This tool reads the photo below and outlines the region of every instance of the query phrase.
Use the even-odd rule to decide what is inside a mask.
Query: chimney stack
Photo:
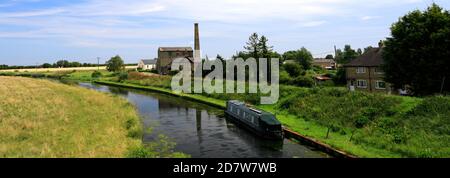
[[[194,46],[194,59],[201,60],[200,47],[200,43],[199,30],[198,23],[193,24],[195,25],[195,35],[194,33],[195,37],[194,42],[195,43]]]
[[[379,48],[383,48],[384,47],[384,43],[381,39],[378,44]]]

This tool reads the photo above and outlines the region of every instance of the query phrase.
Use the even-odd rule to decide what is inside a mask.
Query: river
[[[280,141],[271,141],[260,138],[247,130],[243,129],[226,119],[222,110],[207,105],[185,100],[181,98],[152,92],[123,88],[100,85],[89,83],[79,83],[80,86],[103,92],[112,93],[124,97],[137,108],[145,128],[151,128],[152,132],[144,134],[143,142],[150,142],[154,140],[161,134],[168,136],[172,141],[176,142],[175,151],[177,151],[189,154],[194,158],[318,158],[329,157],[328,155],[312,148],[287,139]]]

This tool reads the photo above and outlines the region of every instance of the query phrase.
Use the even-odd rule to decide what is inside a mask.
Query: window
[[[375,69],[375,73],[379,74],[383,74],[384,72],[384,70],[382,68],[378,67],[376,68]]]
[[[367,88],[367,81],[365,80],[358,80],[357,83],[357,87],[360,88]]]
[[[375,88],[378,89],[386,89],[386,83],[383,81],[376,81],[376,83]]]
[[[356,70],[357,73],[366,73],[366,68],[364,67],[358,67]]]

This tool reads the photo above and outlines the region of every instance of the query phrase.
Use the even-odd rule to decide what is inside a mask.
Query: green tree
[[[301,66],[302,64],[303,69],[308,70],[312,67],[313,56],[312,55],[306,48],[302,47],[300,50],[292,51],[288,51],[283,54],[283,59],[286,60],[293,60],[297,61]]]
[[[69,62],[66,60],[60,60],[56,62],[56,66],[58,67],[62,67],[60,68],[65,67],[69,67]]]
[[[77,62],[72,62],[68,65],[70,65],[70,67],[81,67],[82,66],[81,63]]]
[[[343,52],[341,49],[337,50],[337,54],[336,58],[338,63],[343,64],[345,64],[356,58],[361,54],[358,53],[362,53],[362,50],[360,49],[357,51],[353,49],[352,49],[350,45],[345,45]]]
[[[41,66],[44,68],[51,68],[52,66],[52,65],[48,63],[45,63]]]
[[[283,66],[286,71],[290,76],[294,78],[300,76],[304,71],[301,65],[300,65],[296,63],[287,63],[289,64],[284,64]]]
[[[264,58],[268,58],[266,59],[272,58],[273,48],[273,46],[269,46],[268,44],[268,40],[265,36],[261,36],[260,41],[259,39],[259,43],[260,53],[262,54],[258,55]]]
[[[329,54],[324,58],[327,59],[334,59],[333,55]]]
[[[430,95],[435,93],[450,92],[450,81],[448,81],[450,73],[450,14],[448,10],[444,10],[436,4],[432,4],[426,11],[415,10],[400,18],[400,20],[392,25],[391,30],[391,37],[386,40],[383,54],[385,62],[384,68],[386,81],[393,84],[395,88],[402,88],[406,86],[416,95]]]
[[[334,83],[338,85],[345,85],[347,82],[345,70],[345,69],[341,67],[337,69],[336,75],[332,76],[334,77],[332,78]]]
[[[113,57],[109,60],[106,62],[107,70],[111,72],[116,72],[120,71],[124,69],[124,63],[122,59],[118,54],[117,56]]]
[[[258,60],[261,49],[260,46],[260,39],[258,34],[257,33],[253,33],[249,38],[248,42],[246,42],[246,46],[244,46],[244,49],[246,49],[248,54],[250,54],[250,56]]]

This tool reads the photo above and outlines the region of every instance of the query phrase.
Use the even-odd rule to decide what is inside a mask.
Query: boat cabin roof
[[[255,109],[247,106],[244,102],[233,100],[228,102],[234,105],[242,107],[251,111],[256,114],[260,116],[261,120],[265,122],[266,124],[271,125],[281,125],[281,124],[272,113],[267,112]]]

